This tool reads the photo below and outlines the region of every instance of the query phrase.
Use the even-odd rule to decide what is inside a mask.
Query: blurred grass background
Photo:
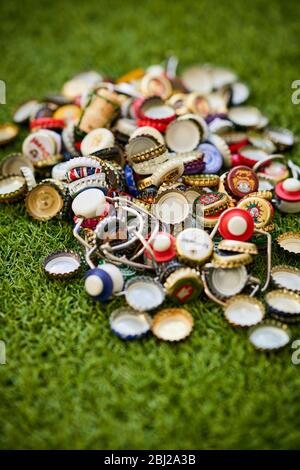
[[[247,339],[247,332],[231,328],[222,317],[221,310],[211,302],[201,298],[188,306],[195,319],[195,331],[185,343],[173,345],[161,343],[151,337],[139,342],[123,343],[109,331],[108,314],[121,302],[116,300],[106,304],[93,304],[84,293],[82,279],[61,283],[46,279],[41,268],[42,259],[51,251],[66,248],[76,248],[69,225],[55,221],[40,223],[29,219],[21,203],[0,207],[1,256],[0,261],[0,339],[6,342],[7,364],[0,366],[0,448],[151,449],[235,449],[300,448],[300,368],[291,363],[292,348],[288,347],[278,354],[268,355],[254,351]],[[42,98],[47,92],[60,90],[63,83],[78,71],[92,68],[116,77],[133,68],[161,62],[169,52],[180,58],[180,68],[195,62],[209,62],[230,67],[252,87],[251,101],[269,116],[272,124],[286,126],[300,135],[300,107],[291,104],[291,82],[299,78],[299,2],[256,0],[250,2],[209,0],[172,1],[153,0],[148,2],[126,1],[22,1],[11,0],[0,4],[0,46],[1,54],[0,77],[7,85],[7,105],[0,107],[1,121],[9,121],[17,104],[31,97]],[[276,219],[280,232],[290,229],[299,230],[299,217],[278,215]],[[23,131],[15,143],[0,150],[0,158],[20,148],[27,131]],[[273,262],[299,264],[291,257],[284,257],[274,244]],[[300,337],[300,328],[292,327],[293,340]],[[264,262],[261,257],[258,268],[263,272]],[[296,159],[299,155],[299,147],[292,153]]]

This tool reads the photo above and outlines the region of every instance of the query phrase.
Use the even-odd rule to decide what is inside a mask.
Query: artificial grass
[[[195,331],[183,344],[165,344],[152,337],[136,342],[122,342],[109,331],[108,315],[122,300],[95,304],[85,295],[81,278],[68,282],[57,282],[46,279],[40,263],[49,252],[63,248],[77,248],[69,225],[56,221],[41,223],[31,220],[25,213],[23,203],[0,207],[1,258],[0,263],[0,339],[6,341],[7,365],[0,365],[0,448],[8,448],[145,449],[292,449],[300,447],[299,366],[291,364],[291,346],[277,354],[266,355],[255,351],[247,341],[247,331],[231,328],[223,318],[220,309],[203,297],[187,306],[195,320]],[[154,0],[147,2],[96,1],[78,2],[53,0],[49,2],[18,1],[1,2],[0,44],[2,53],[0,78],[7,83],[7,105],[0,107],[1,121],[9,120],[16,105],[30,97],[42,98],[45,93],[58,90],[65,81],[78,71],[94,68],[116,77],[133,68],[159,62],[171,51],[179,56],[181,66],[196,62],[208,62],[231,67],[250,84],[252,91],[250,102],[261,108],[270,118],[272,124],[286,126],[300,135],[300,107],[291,103],[291,82],[299,78],[299,52],[298,27],[300,4],[296,1],[280,1],[224,2],[191,0],[187,2]],[[299,229],[299,217],[278,215],[276,219],[280,232]],[[273,263],[300,264],[292,257],[284,256],[274,243]],[[0,157],[19,149],[27,132],[23,131],[15,143],[1,150]],[[300,327],[292,326],[293,339],[300,338]],[[264,261],[260,256],[257,269],[263,273]],[[299,146],[292,154],[295,159],[299,153]]]

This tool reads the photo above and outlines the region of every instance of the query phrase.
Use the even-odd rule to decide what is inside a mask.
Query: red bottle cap
[[[30,129],[44,128],[51,129],[53,128],[62,129],[65,127],[65,121],[62,119],[58,119],[46,117],[42,118],[33,119],[30,123]]]
[[[284,181],[277,184],[275,188],[275,192],[278,197],[283,200],[288,201],[295,202],[300,201],[300,181],[294,178],[289,178]]]
[[[150,244],[154,254],[156,262],[160,263],[169,261],[173,259],[177,256],[175,245],[175,238],[173,235],[163,232],[159,232],[154,240]],[[152,259],[151,254],[145,249],[145,254],[148,259]]]
[[[226,184],[231,194],[236,197],[241,198],[245,196],[258,190],[259,181],[257,176],[255,172],[250,168],[246,166],[240,165],[233,168],[228,172],[226,180]]]
[[[219,231],[223,238],[225,239],[241,241],[245,241],[249,240],[252,236],[254,231],[254,222],[251,214],[244,209],[238,208],[230,208],[223,212],[220,217],[219,222]]]

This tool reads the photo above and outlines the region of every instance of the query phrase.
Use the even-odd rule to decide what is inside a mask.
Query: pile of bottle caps
[[[115,296],[124,296],[126,301],[110,315],[111,330],[123,339],[139,339],[150,331],[161,340],[178,341],[187,337],[193,330],[193,317],[185,308],[188,301],[206,302],[208,298],[222,306],[225,319],[234,327],[250,327],[249,340],[259,350],[275,350],[288,344],[291,338],[287,324],[300,321],[300,269],[286,265],[272,266],[272,237],[282,249],[297,256],[300,252],[300,232],[278,233],[274,221],[275,210],[285,214],[300,213],[300,169],[286,155],[296,142],[293,133],[286,129],[269,126],[268,118],[256,107],[244,104],[249,96],[249,88],[230,70],[209,65],[194,65],[177,74],[177,58],[169,57],[165,64],[134,70],[114,81],[94,71],[80,73],[64,84],[60,93],[24,103],[14,112],[14,124],[1,124],[0,143],[5,144],[16,136],[20,125],[29,125],[29,134],[24,140],[21,152],[9,155],[0,163],[0,202],[25,201],[27,215],[39,221],[61,219],[73,224],[73,233],[79,243],[78,253],[67,251],[52,252],[44,261],[44,271],[54,279],[74,277],[85,266],[84,288],[94,301],[106,301]],[[258,255],[265,258],[263,280],[252,274]],[[160,309],[167,296],[175,307]]]

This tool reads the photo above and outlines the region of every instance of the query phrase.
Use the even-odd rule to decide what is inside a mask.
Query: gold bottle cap
[[[233,255],[224,256],[217,253],[213,253],[212,263],[214,267],[218,267],[226,269],[227,268],[235,268],[249,264],[253,261],[253,259],[251,255],[246,253],[240,253]]]
[[[203,288],[202,282],[199,273],[195,270],[191,268],[179,268],[169,275],[164,285],[168,296],[175,298],[181,303],[197,298],[201,292]]]
[[[63,195],[60,187],[56,184],[51,181],[46,181],[40,183],[31,190],[27,195],[25,202],[26,209],[29,215],[35,219],[43,221],[49,220],[53,218],[59,214],[63,207],[64,203]]]
[[[154,183],[151,175],[150,177],[148,177],[138,181],[137,184],[137,188],[140,190],[142,190],[150,186],[154,185]]]
[[[151,328],[153,334],[158,338],[165,341],[180,341],[184,339],[191,334],[194,324],[193,318],[190,313],[186,310],[181,308],[170,308],[159,311],[154,317]]]
[[[176,239],[176,248],[179,258],[188,264],[195,266],[203,264],[211,257],[213,250],[213,243],[210,237],[204,230],[197,228],[188,228],[179,233]]]
[[[240,241],[223,239],[219,242],[218,247],[219,250],[230,251],[241,253],[244,253],[253,255],[257,255],[258,251],[257,246],[253,243]]]
[[[166,152],[166,148],[165,145],[158,145],[156,146],[139,153],[132,155],[131,158],[132,163],[134,163],[149,162],[153,160],[157,157],[162,155]]]
[[[19,132],[19,127],[14,124],[10,123],[0,124],[0,147],[1,145],[5,145],[7,144],[16,138]]]
[[[184,175],[183,177],[183,181],[187,186],[200,187],[214,187],[219,185],[220,177],[217,175],[208,175],[201,174],[199,175]]]
[[[271,201],[273,197],[273,195],[271,191],[269,190],[262,190],[260,191],[254,192],[249,194],[249,195],[243,197],[240,201],[241,202],[250,197],[259,197],[266,200]]]
[[[284,319],[288,320],[288,317],[292,316],[300,320],[300,296],[298,293],[290,291],[286,289],[279,289],[268,292],[265,298],[266,303],[271,314],[274,313],[280,316]]]
[[[290,253],[299,254],[300,254],[300,232],[295,232],[289,231],[291,232],[286,232],[282,234],[277,238],[277,242],[281,248],[282,248]]]
[[[43,160],[34,161],[33,163],[35,168],[41,168],[53,166],[63,160],[63,156],[61,154],[57,154],[52,156],[51,156]]]
[[[154,172],[152,176],[153,184],[156,186],[160,186],[164,182],[173,182],[177,180],[182,175],[184,170],[184,166],[183,162],[179,161],[173,160],[169,160],[166,162],[161,164],[159,168]]]
[[[5,177],[5,176],[18,175],[22,176],[22,171],[21,173],[20,168],[25,166],[30,168],[33,172],[33,166],[29,159],[26,157],[21,153],[14,153],[9,155],[2,160],[0,164],[0,174]]]
[[[234,326],[246,327],[250,327],[255,325],[261,322],[265,315],[265,308],[262,302],[252,297],[245,295],[238,295],[233,297],[227,301],[224,307],[224,315],[228,322]]]
[[[218,213],[224,210],[228,207],[228,197],[226,193],[219,192],[215,191],[215,192],[206,193],[198,196],[194,202],[193,209],[194,214],[197,218],[197,206],[204,210],[200,210],[200,214],[204,213],[204,216],[211,215]]]
[[[285,346],[289,343],[291,339],[291,335],[288,328],[285,324],[272,320],[265,320],[256,326],[252,328],[249,333],[249,340],[254,347],[259,350],[264,351],[270,351],[279,349]]]
[[[283,289],[287,289],[294,292],[300,292],[300,269],[291,266],[283,265],[277,265],[272,268],[271,273],[271,278],[276,287]]]
[[[11,202],[19,199],[26,193],[27,187],[26,181],[23,176],[15,175],[3,177],[0,178],[0,202]]]
[[[142,93],[146,96],[160,96],[164,100],[168,99],[172,93],[172,85],[170,81],[165,77],[160,74],[148,73],[143,76],[140,86]]]
[[[249,196],[238,203],[237,207],[244,209],[249,212],[253,219],[256,228],[259,229],[264,227],[268,225],[273,217],[273,213],[272,208],[270,204],[267,200],[260,197],[254,196]]]

